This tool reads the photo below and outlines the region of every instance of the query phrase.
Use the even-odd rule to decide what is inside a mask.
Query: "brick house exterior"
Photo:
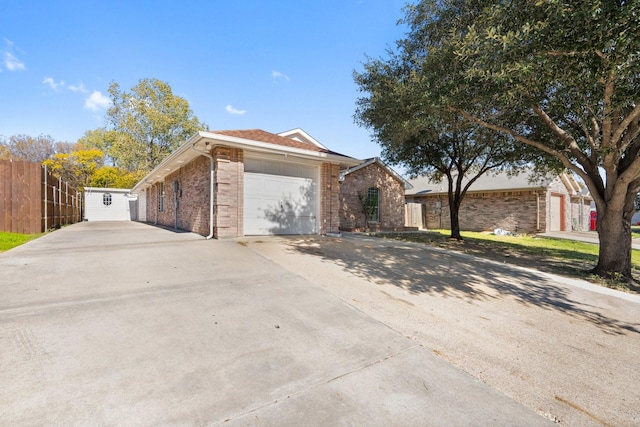
[[[538,183],[529,182],[530,174],[526,173],[511,178],[503,174],[496,176],[483,176],[471,186],[464,198],[459,212],[461,229],[469,231],[492,231],[499,228],[513,232],[533,234],[554,231],[589,231],[590,206],[591,198],[586,190],[570,175],[565,173],[555,177],[549,177]],[[423,177],[411,181],[415,189],[406,193],[407,204],[418,207],[422,217],[420,227],[426,229],[450,229],[450,220],[448,198],[446,190],[446,183],[433,183]]]
[[[405,189],[411,188],[411,184],[377,158],[373,158],[365,161],[359,165],[343,170],[340,175],[339,213],[340,229],[344,231],[379,230],[403,230],[405,225],[405,218],[404,197]],[[366,199],[369,191],[373,191],[377,196],[377,211],[374,218],[367,221],[362,201]]]
[[[245,235],[246,178],[250,172],[259,177],[273,178],[275,184],[288,185],[288,189],[295,188],[297,182],[310,185],[316,198],[309,200],[302,199],[300,195],[293,195],[295,203],[308,203],[315,234],[337,233],[339,225],[339,169],[361,163],[356,159],[332,152],[299,129],[280,134],[274,134],[260,130],[251,130],[200,132],[192,137],[137,184],[132,191],[144,201],[138,204],[143,211],[139,216],[143,221],[177,229],[195,232],[209,237],[222,238],[239,237]],[[257,234],[297,234],[295,212],[282,212],[282,216],[295,224],[283,224],[289,228],[281,228],[278,224]],[[287,195],[283,194],[273,204],[278,205],[274,209],[287,204]],[[253,168],[264,165],[265,170],[245,170],[249,158]],[[270,219],[263,217],[252,220],[266,222]],[[304,172],[300,177],[295,174],[298,170]],[[210,196],[213,191],[213,202]]]

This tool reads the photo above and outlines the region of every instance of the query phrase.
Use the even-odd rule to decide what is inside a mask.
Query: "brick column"
[[[215,194],[214,201],[214,234],[216,238],[225,238],[242,236],[243,232],[243,192],[242,188],[244,167],[243,162],[243,151],[224,147],[218,147],[213,150],[214,164],[214,181],[215,185],[214,190]]]
[[[339,198],[339,165],[334,164],[324,163],[321,169],[321,214],[320,230],[321,234],[332,233],[337,233],[339,230],[339,207],[340,203]]]

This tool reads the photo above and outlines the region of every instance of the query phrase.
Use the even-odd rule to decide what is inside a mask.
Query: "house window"
[[[160,212],[164,212],[165,190],[164,192],[164,183],[160,183],[159,186],[159,201],[158,208]]]
[[[379,221],[379,190],[374,187],[370,187],[367,191],[367,195],[365,201],[365,212],[368,221],[376,222]]]
[[[103,196],[103,204],[106,206],[110,206],[112,203],[112,195],[109,193],[104,193]]]

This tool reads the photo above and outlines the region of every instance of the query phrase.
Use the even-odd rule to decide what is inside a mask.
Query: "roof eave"
[[[210,141],[209,149],[222,146],[263,153],[290,155],[294,157],[342,165],[349,167],[357,165],[362,161],[357,159],[345,156],[322,152],[278,145],[259,141],[255,141],[242,138],[219,134],[213,132],[201,131],[191,137],[136,184],[131,191],[134,193],[140,192],[154,183],[163,179],[177,168],[174,164],[193,147],[203,142]],[[194,151],[194,156],[189,161],[198,156]]]

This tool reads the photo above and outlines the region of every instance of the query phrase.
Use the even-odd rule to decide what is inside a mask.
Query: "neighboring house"
[[[517,233],[541,233],[553,231],[589,231],[590,221],[590,204],[592,199],[585,187],[579,183],[572,175],[565,173],[555,177],[548,177],[540,181],[531,181],[532,174],[526,171],[516,176],[509,176],[505,173],[484,175],[471,185],[464,198],[460,210],[460,226],[462,230],[475,231],[492,231],[498,228]],[[422,215],[420,227],[428,229],[450,228],[450,221],[446,181],[434,183],[424,176],[410,181],[414,188],[406,192],[406,202],[414,207],[419,206]]]
[[[84,194],[85,207],[84,216],[84,221],[129,221],[137,219],[137,196],[131,194],[131,189],[84,187]]]
[[[404,191],[412,188],[410,183],[386,165],[378,158],[366,159],[363,163],[344,170],[340,172],[340,229],[345,231],[376,230],[403,230],[405,224]]]
[[[277,134],[256,129],[204,132],[195,134],[138,183],[131,191],[139,196],[139,220],[218,238],[237,237],[247,235],[292,234],[322,234],[339,232],[339,171],[357,165],[361,161],[331,151],[300,129]]]

